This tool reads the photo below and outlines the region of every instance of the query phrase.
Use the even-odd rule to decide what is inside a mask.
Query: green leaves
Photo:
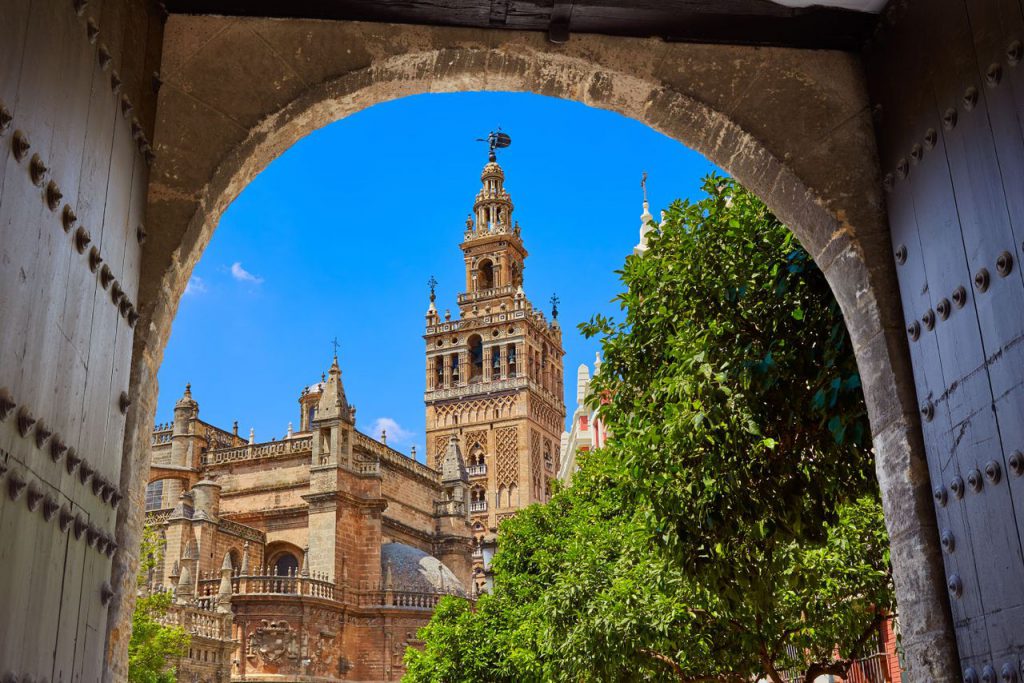
[[[662,226],[650,232],[648,253],[628,256],[621,275],[626,290],[618,297],[625,316],[621,323],[598,315],[580,327],[585,335],[601,338],[604,363],[592,383],[591,399],[613,436],[606,449],[580,454],[572,488],[558,491],[547,505],[529,507],[502,525],[494,591],[475,606],[439,610],[423,634],[425,649],[407,653],[410,681],[568,681],[754,680],[785,669],[805,671],[843,655],[893,602],[887,545],[870,450],[870,434],[856,364],[842,318],[823,275],[785,227],[756,198],[730,179],[710,176],[701,201],[673,203]]]
[[[187,653],[191,637],[182,627],[162,625],[159,620],[169,609],[172,597],[170,593],[157,593],[137,597],[132,617],[132,630],[128,650],[129,658],[128,683],[174,683],[177,679],[175,668],[171,663]],[[146,527],[143,532],[140,567],[137,582],[142,586],[150,569],[157,565],[162,549],[158,539],[150,528]]]

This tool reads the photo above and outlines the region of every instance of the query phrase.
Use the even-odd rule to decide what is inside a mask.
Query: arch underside
[[[147,226],[153,237],[145,246],[139,308],[143,316],[136,335],[131,380],[136,400],[129,415],[124,464],[133,481],[144,481],[149,470],[145,460],[157,395],[156,377],[177,307],[191,273],[227,206],[258,173],[305,134],[380,102],[420,93],[486,90],[531,92],[580,102],[631,117],[705,155],[758,195],[787,224],[823,269],[844,314],[858,359],[876,447],[877,469],[890,536],[908,666],[924,679],[948,680],[955,667],[948,635],[942,635],[942,567],[894,273],[867,102],[856,57],[842,53],[684,44],[598,36],[576,36],[565,46],[555,47],[536,34],[340,22],[284,21],[171,15],[166,26],[155,144],[157,156],[149,191]],[[137,514],[122,526],[117,576],[124,587],[131,584],[142,517],[141,498]]]

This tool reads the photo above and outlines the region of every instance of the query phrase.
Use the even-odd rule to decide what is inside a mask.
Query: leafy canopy
[[[128,683],[176,683],[176,668],[168,663],[187,654],[191,636],[181,627],[164,625],[159,621],[169,610],[172,600],[172,594],[165,592],[138,595],[132,617],[132,631],[129,643]],[[159,541],[150,527],[144,527],[139,573],[137,579],[138,588],[142,588],[150,571],[158,564],[161,548]]]
[[[587,335],[601,336],[605,362],[592,384],[592,398],[614,437],[603,450],[581,454],[572,488],[557,491],[549,504],[532,506],[502,524],[493,595],[482,596],[473,610],[466,602],[446,598],[422,633],[425,649],[407,651],[408,681],[588,681],[685,680],[748,681],[757,676],[780,682],[783,670],[812,680],[821,673],[845,674],[851,658],[862,654],[881,614],[893,606],[886,536],[868,447],[869,433],[855,362],[840,313],[821,272],[763,204],[730,179],[707,177],[701,201],[673,203],[662,226],[650,234],[647,254],[628,257],[621,275],[627,289],[618,297],[626,317],[620,324],[599,316],[581,327]]]

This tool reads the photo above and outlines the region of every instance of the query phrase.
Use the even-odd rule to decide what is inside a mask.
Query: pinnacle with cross
[[[558,303],[560,303],[560,300],[557,295],[553,293],[550,299],[550,302],[552,306],[552,318],[557,320],[558,314]]]
[[[332,341],[331,343],[334,348],[334,357],[337,358],[338,354],[338,350],[340,346],[340,344],[337,339],[337,337],[335,337]]]

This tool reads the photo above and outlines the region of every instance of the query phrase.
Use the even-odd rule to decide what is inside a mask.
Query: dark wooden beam
[[[859,50],[874,24],[875,15],[847,10],[820,7],[790,8],[763,0],[286,0],[164,0],[169,13],[347,20],[466,27],[545,31],[556,41],[577,32],[639,37],[658,37],[673,41],[797,47],[801,48]]]

